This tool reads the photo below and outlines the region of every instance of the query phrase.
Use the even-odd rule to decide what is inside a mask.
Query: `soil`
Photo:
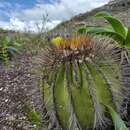
[[[28,54],[21,54],[16,58],[11,61],[9,61],[9,65],[0,64],[0,130],[27,130],[35,125],[27,121],[26,113],[23,110],[23,106],[28,102],[38,111],[40,111],[42,117],[43,103],[41,97],[42,97],[40,92],[39,89],[38,82],[37,82],[39,79],[35,77],[32,71],[33,64],[32,61],[32,56]]]

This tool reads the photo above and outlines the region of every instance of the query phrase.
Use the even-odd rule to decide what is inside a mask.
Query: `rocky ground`
[[[39,80],[36,76],[33,75],[32,66],[33,68],[32,61],[32,57],[28,54],[21,54],[21,55],[17,57],[15,61],[14,60],[9,62],[10,66],[6,66],[2,64],[0,64],[0,130],[27,130],[30,128],[28,127],[33,127],[33,124],[29,124],[31,123],[27,122],[26,115],[22,108],[23,108],[24,104],[28,102],[31,103],[34,108],[42,113],[43,108],[43,104],[41,98],[42,97],[40,91],[39,92],[38,82],[35,82]]]

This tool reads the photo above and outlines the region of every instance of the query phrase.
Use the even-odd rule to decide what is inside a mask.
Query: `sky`
[[[86,12],[91,10],[97,7],[99,7],[109,2],[111,0],[0,0],[0,28],[7,29],[15,30],[20,31],[28,31],[37,32],[43,29],[43,27],[49,29],[51,29],[55,27],[55,26],[63,21],[68,20],[72,17],[78,14]]]

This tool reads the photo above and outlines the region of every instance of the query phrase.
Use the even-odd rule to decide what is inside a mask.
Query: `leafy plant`
[[[129,61],[127,57],[127,53],[128,53],[130,52],[126,52],[126,49],[130,49],[130,27],[128,27],[128,28],[124,26],[124,25],[121,21],[116,18],[112,16],[108,13],[104,12],[100,12],[96,14],[95,17],[98,18],[103,18],[108,22],[110,26],[108,27],[84,27],[79,29],[78,32],[81,33],[95,34],[98,35],[108,36],[112,38],[116,41],[117,41],[117,42],[120,48],[121,47],[122,49],[122,58],[124,55],[127,59]],[[124,50],[125,47],[125,51]]]
[[[115,130],[128,130],[128,129],[125,124],[124,122],[120,117],[114,110],[112,107],[108,106],[107,107],[110,113],[114,124]]]
[[[31,123],[32,127],[32,130],[38,130],[43,126],[42,121],[42,119],[40,113],[37,112],[31,105],[27,104],[25,104],[23,109],[27,116],[27,120]]]
[[[114,51],[115,45],[111,40],[106,38],[107,39],[97,37],[83,36],[76,36],[69,38],[63,38],[59,45],[59,39],[52,40],[54,46],[49,47],[44,50],[43,61],[43,65],[48,73],[47,72],[45,76],[47,77],[43,84],[43,91],[44,101],[46,105],[47,112],[50,118],[50,122],[51,126],[50,128],[55,128],[59,130],[63,129],[64,130],[83,130],[95,128],[99,129],[104,129],[111,124],[108,124],[110,120],[108,114],[106,113],[106,109],[102,104],[108,105],[117,111],[120,111],[121,106],[122,102],[128,97],[122,93],[125,91],[125,87],[122,85],[120,68],[119,63],[116,59],[118,54]]]
[[[15,55],[13,54],[19,53],[19,48],[22,46],[20,44],[15,42],[16,41],[12,41],[10,37],[6,36],[0,39],[0,59],[4,61],[6,61],[10,59]]]

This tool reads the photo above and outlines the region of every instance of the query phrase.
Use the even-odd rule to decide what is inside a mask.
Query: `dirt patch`
[[[32,56],[31,56],[28,54],[21,54],[15,59],[17,60],[10,61],[10,65],[8,68],[1,64],[0,65],[0,130],[28,130],[29,127],[32,127],[33,124],[30,124],[26,119],[26,114],[22,109],[25,102],[27,102],[31,103],[36,110],[40,111],[42,117],[43,103],[41,97],[42,97],[40,91],[39,92],[38,82],[36,81],[40,80],[34,76],[32,70],[33,65],[32,64]]]

